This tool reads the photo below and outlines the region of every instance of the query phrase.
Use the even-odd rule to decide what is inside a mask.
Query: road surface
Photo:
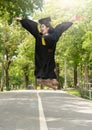
[[[0,93],[0,130],[92,130],[92,101],[90,101],[70,95],[60,90],[61,91],[45,90],[25,90],[23,91],[15,91]]]

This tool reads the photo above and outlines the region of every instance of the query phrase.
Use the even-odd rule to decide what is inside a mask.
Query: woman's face
[[[40,28],[41,28],[41,31],[43,35],[48,34],[49,27],[46,27],[46,25],[42,24]]]

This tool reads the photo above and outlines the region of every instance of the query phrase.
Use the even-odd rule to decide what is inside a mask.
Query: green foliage
[[[7,12],[9,16],[8,20],[10,24],[11,23],[13,18],[17,16],[22,15],[24,17],[25,15],[25,17],[29,15],[31,15],[31,17],[34,11],[39,9],[40,11],[41,9],[43,4],[43,0],[6,0],[2,1],[4,0],[0,0],[0,16],[4,17],[2,16],[5,15]]]
[[[82,45],[83,49],[85,49],[91,52],[92,48],[92,31],[88,30],[90,31],[87,31],[83,37],[83,42],[84,40],[83,45],[83,47]]]
[[[21,16],[26,17],[30,15],[32,16],[35,10],[41,10],[43,4],[43,0],[37,0],[39,1],[33,0],[25,0],[27,1],[21,0],[4,0],[6,1],[1,0],[0,3],[0,37],[0,60],[4,65],[4,69],[6,80],[6,88],[7,90],[10,89],[9,80],[9,73],[10,75],[10,83],[12,84],[16,83],[17,84],[22,83],[21,81],[23,77],[23,71],[21,71],[21,70],[25,70],[25,66],[26,67],[30,65],[29,58],[26,56],[29,56],[28,50],[29,46],[27,44],[26,48],[25,46],[22,53],[20,53],[21,55],[24,54],[24,56],[21,62],[22,63],[22,67],[19,68],[21,68],[20,72],[17,69],[14,74],[12,73],[13,67],[18,68],[14,66],[13,65],[13,64],[17,58],[17,54],[19,59],[19,54],[18,56],[20,44],[24,43],[24,42],[28,43],[27,40],[26,38],[25,40],[25,36],[29,35],[27,33],[27,35],[23,33],[25,31],[19,28],[21,27],[16,25],[20,25],[14,21],[14,17],[19,16]],[[18,72],[21,73],[22,76],[18,77],[20,76],[15,73]],[[4,77],[4,74],[1,76]],[[16,82],[15,80],[14,80],[12,79],[16,79]],[[17,80],[18,79],[19,77],[19,80]],[[19,63],[18,65],[20,65]],[[10,70],[10,74],[9,72]],[[1,79],[3,79],[2,77]],[[27,72],[26,73],[27,75]]]
[[[91,38],[92,24],[91,19],[92,21],[92,0],[78,0],[76,1],[72,0],[66,1],[62,0],[58,0],[58,3],[57,0],[49,0],[44,6],[44,12],[38,14],[37,13],[37,17],[42,17],[51,16],[52,20],[52,25],[55,26],[63,21],[66,21],[75,15],[79,15],[83,18],[81,20],[74,23],[73,26],[64,33],[57,44],[56,57],[56,62],[59,62],[60,64],[60,75],[64,76],[64,62],[66,58],[67,66],[67,79],[72,82],[73,80],[73,70],[76,65],[79,70],[80,68],[80,72],[78,72],[79,75],[77,76],[84,78],[85,69],[84,68],[86,62],[90,67],[92,59],[91,44]],[[87,32],[90,31],[90,33]],[[80,78],[79,81],[81,80]],[[48,13],[49,11],[49,15]]]
[[[22,44],[21,43],[18,47],[18,54],[12,65],[12,67],[10,75],[12,76],[12,69],[16,67],[16,70],[13,71],[15,71],[14,82],[17,82],[15,83],[18,84],[18,81],[21,85],[24,79],[24,74],[26,74],[30,77],[29,79],[29,83],[31,82],[33,85],[34,77],[34,41],[33,37],[29,36],[31,35],[25,32],[27,31],[24,31],[23,34],[25,38],[23,39]],[[16,81],[16,77],[18,80]],[[25,69],[28,68],[28,70]],[[17,71],[17,76],[16,74]],[[12,84],[12,79],[11,82]]]
[[[4,55],[8,55],[8,58],[11,60],[13,60],[14,56],[18,55],[17,54],[17,47],[20,43],[21,32],[17,26],[12,24],[10,27],[6,21],[3,23],[2,21],[0,27],[1,28],[0,35],[0,43],[1,41],[0,48],[1,48],[0,52]]]
[[[64,73],[65,75],[64,68],[64,63],[66,59],[67,82],[73,86],[73,77],[74,79],[73,73],[74,67],[77,66],[78,68],[78,80],[82,82],[84,81],[85,70],[84,68],[85,64],[89,66],[89,68],[91,68],[92,62],[92,13],[92,0],[76,0],[78,1],[70,0],[66,1],[62,0],[53,0],[45,1],[42,12],[40,10],[42,9],[43,1],[45,0],[25,0],[27,1],[21,0],[0,0],[0,53],[0,61],[1,63],[2,61],[7,69],[7,65],[9,65],[10,85],[15,84],[20,85],[24,85],[24,74],[26,73],[29,77],[29,83],[33,83],[34,81],[34,46],[35,46],[34,42],[34,38],[28,33],[21,28],[20,24],[14,21],[14,17],[19,16],[21,16],[26,17],[30,15],[31,16],[35,19],[37,20],[42,17],[44,17],[51,16],[52,20],[51,24],[55,27],[58,24],[63,22],[64,21],[68,21],[72,16],[77,15],[81,15],[82,17],[81,21],[76,21],[71,28],[68,29],[62,36],[59,40],[57,44],[56,55],[55,54],[56,63],[57,61],[60,65],[60,75],[64,80]],[[90,79],[92,79],[92,73],[90,69]],[[0,75],[2,76],[1,72],[2,70],[1,65],[0,67]],[[28,70],[26,70],[26,67],[28,67]],[[9,23],[13,23],[11,24],[9,26]],[[10,65],[8,64],[10,61]]]

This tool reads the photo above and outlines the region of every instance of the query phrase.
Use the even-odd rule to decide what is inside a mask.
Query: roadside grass
[[[73,89],[69,88],[71,89],[67,89],[63,90],[66,91],[68,93],[76,96],[81,97],[81,96],[80,92],[76,89]]]

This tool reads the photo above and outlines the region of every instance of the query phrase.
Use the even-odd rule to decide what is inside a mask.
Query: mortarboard
[[[49,17],[45,17],[47,18],[43,18],[39,20],[39,23],[42,24],[46,25],[47,27],[50,26],[51,18]]]

